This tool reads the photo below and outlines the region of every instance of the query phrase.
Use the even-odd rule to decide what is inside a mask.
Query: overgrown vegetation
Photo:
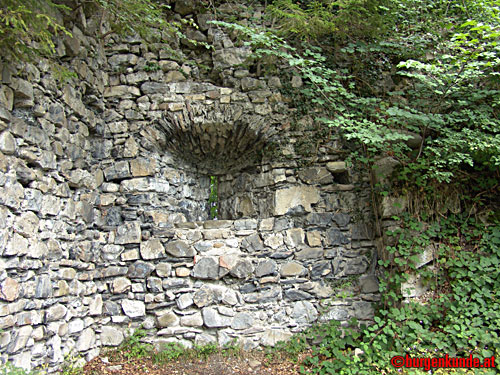
[[[255,59],[286,64],[291,71],[301,75],[305,85],[300,94],[316,118],[346,140],[359,146],[351,161],[364,165],[375,174],[374,163],[382,157],[390,158],[398,164],[395,175],[396,182],[391,188],[372,179],[374,211],[378,211],[377,202],[390,193],[410,196],[421,201],[411,205],[419,208],[393,220],[400,223],[400,229],[386,234],[391,239],[379,264],[385,273],[381,280],[382,301],[372,326],[360,328],[356,321],[346,328],[335,322],[313,328],[285,345],[284,352],[299,352],[312,345],[313,354],[304,366],[304,372],[327,374],[370,374],[392,372],[391,357],[407,353],[415,357],[449,356],[486,358],[498,355],[499,346],[500,226],[498,221],[500,165],[499,78],[499,1],[473,1],[403,0],[388,2],[378,1],[320,1],[310,2],[281,0],[274,2],[270,12],[275,16],[276,30],[257,29],[237,24],[217,23],[240,33],[245,43],[253,47]],[[402,287],[411,274],[420,279],[429,291],[417,302],[403,298]],[[420,255],[433,244],[439,244],[430,266],[416,268]],[[449,192],[457,194],[460,213],[441,203],[447,200]],[[358,23],[369,29],[359,34],[349,28]],[[424,205],[428,201],[438,202],[432,207]],[[484,369],[484,373],[496,373],[495,369]]]

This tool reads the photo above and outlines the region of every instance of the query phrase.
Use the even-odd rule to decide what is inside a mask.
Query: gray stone
[[[125,178],[131,177],[131,175],[129,167],[129,163],[126,161],[120,161],[105,169],[104,170],[104,175],[107,181],[117,180]]]
[[[311,294],[310,294],[306,292],[296,289],[289,289],[284,292],[286,298],[290,299],[292,301],[297,301],[314,298]]]
[[[136,86],[118,85],[120,86],[116,86],[106,87],[103,94],[105,98],[114,97],[119,97],[122,99],[137,97],[141,95],[141,91]]]
[[[300,276],[306,274],[307,272],[306,268],[303,267],[300,263],[294,262],[289,262],[282,265],[281,268],[280,272],[281,276],[285,277],[296,276]]]
[[[43,276],[38,277],[35,291],[35,297],[38,298],[47,298],[52,296],[53,289],[52,288],[52,283],[50,277],[46,275],[41,275]]]
[[[237,330],[247,329],[252,327],[254,322],[253,316],[250,314],[245,312],[241,312],[236,314],[231,324],[231,328]]]
[[[0,134],[0,151],[8,155],[14,154],[16,150],[16,144],[15,139],[9,131],[5,131]]]
[[[57,304],[52,306],[46,311],[45,318],[46,322],[56,321],[61,319],[65,316],[67,312],[67,308],[63,305],[61,304]]]
[[[166,244],[165,249],[167,253],[175,257],[180,257],[178,258],[187,257],[192,257],[196,254],[195,253],[194,249],[185,242],[181,240],[174,240],[176,241],[171,241]]]
[[[207,286],[203,287],[195,293],[193,297],[193,301],[198,308],[201,308],[207,306],[211,304],[215,301],[216,298],[213,291]]]
[[[117,54],[108,58],[108,62],[111,66],[116,67],[121,65],[128,66],[132,66],[136,64],[138,60],[137,56],[133,54]]]
[[[258,233],[256,233],[245,238],[242,243],[242,247],[247,250],[251,252],[259,251],[264,249],[265,248],[263,242]]]
[[[183,293],[185,294],[181,294],[181,296],[177,298],[176,302],[179,309],[183,310],[189,307],[190,306],[194,303],[192,295],[188,293]]]
[[[170,92],[170,85],[169,85],[165,83],[157,82],[148,82],[150,81],[146,82],[141,85],[141,89],[142,93],[146,95],[157,94],[165,94]]]
[[[221,328],[230,326],[232,321],[231,317],[224,316],[220,314],[214,309],[210,307],[206,307],[202,309],[202,315],[205,326],[209,328]]]
[[[121,305],[124,312],[128,317],[133,318],[145,316],[145,306],[144,302],[126,299],[121,301]]]
[[[24,99],[33,100],[34,96],[33,89],[33,85],[27,81],[17,78],[18,79],[13,79],[13,84],[12,82],[11,87],[14,91],[14,93],[16,97],[16,99]]]
[[[361,223],[357,223],[352,226],[352,233],[351,238],[354,240],[369,240],[373,239],[373,229],[370,223],[365,223],[359,222]]]
[[[309,324],[315,322],[318,317],[318,313],[316,309],[313,304],[307,301],[299,301],[294,304],[293,309],[292,316],[298,324]]]
[[[1,282],[0,287],[0,299],[10,302],[16,300],[19,296],[20,287],[19,283],[15,280],[9,277],[7,277]]]
[[[180,322],[181,326],[192,327],[199,327],[203,326],[203,320],[202,315],[199,311],[195,313],[190,315],[184,316],[180,318]]]
[[[331,229],[326,232],[326,241],[329,246],[338,246],[342,245],[347,244],[350,242],[348,238],[339,230],[335,228]]]
[[[234,277],[242,279],[251,277],[254,271],[254,268],[251,261],[249,260],[244,259],[240,259],[235,265],[235,266],[231,268],[230,273],[230,275],[234,276]]]
[[[101,341],[102,345],[109,346],[118,346],[123,342],[124,338],[124,336],[122,332],[114,327],[104,326],[102,329],[100,336]]]
[[[129,222],[125,224],[120,226],[116,230],[116,237],[114,243],[122,245],[124,244],[141,243],[141,230],[139,222]]]
[[[383,196],[381,204],[381,212],[382,218],[386,219],[391,217],[400,215],[405,211],[408,204],[408,199],[404,196],[399,197]]]
[[[293,186],[295,187],[277,190],[275,193],[275,200],[274,215],[283,215],[291,211],[299,209],[307,212],[311,212],[311,205],[317,203],[320,198],[318,190],[314,187],[310,186]]]
[[[295,252],[295,260],[314,259],[319,259],[323,257],[324,253],[324,252],[323,248],[314,248],[307,247],[303,248],[299,251]]]
[[[95,331],[91,328],[86,328],[79,336],[79,338],[76,344],[76,350],[80,352],[83,352],[88,350],[94,347],[96,340]]]
[[[205,257],[198,260],[195,265],[193,269],[193,277],[203,279],[208,279],[215,280],[219,278],[219,263],[216,258],[210,257]]]
[[[160,259],[166,256],[164,248],[160,240],[156,239],[151,239],[147,241],[140,244],[140,253],[142,258],[146,260]]]
[[[338,320],[343,321],[348,319],[349,315],[347,308],[342,306],[336,306],[330,309],[329,310],[329,311],[322,315],[321,314],[320,321],[323,322],[327,322],[331,320]]]
[[[156,277],[149,277],[147,280],[147,289],[153,293],[159,293],[163,292],[162,284],[162,280],[160,278]]]
[[[330,261],[323,261],[319,262],[315,262],[312,267],[311,270],[311,276],[313,280],[321,279],[332,272],[331,263]]]
[[[327,163],[326,167],[330,172],[335,174],[347,172],[347,166],[345,161],[337,161],[335,162],[331,162]]]
[[[24,326],[18,329],[18,330],[13,339],[10,343],[7,349],[7,352],[11,354],[19,351],[25,347],[33,331],[32,327],[28,325],[29,326]]]
[[[370,302],[362,301],[358,301],[353,303],[354,315],[357,319],[365,320],[369,319],[373,319],[374,313],[374,309],[371,303]]]
[[[180,325],[179,324],[179,319],[176,314],[170,311],[169,311],[157,317],[157,327],[160,328],[171,327]]]
[[[156,274],[160,277],[169,277],[171,274],[172,266],[168,263],[161,263],[157,265],[156,266]]]
[[[127,276],[132,279],[144,279],[151,275],[155,268],[152,264],[146,262],[140,261],[138,261],[128,267],[128,269]]]
[[[366,275],[368,276],[364,276],[360,277],[359,283],[360,287],[362,293],[375,293],[379,292],[379,285],[377,277],[374,275]]]
[[[131,285],[131,281],[128,278],[124,277],[120,277],[118,278],[113,280],[112,285],[112,293],[117,294],[121,294],[130,289]]]
[[[277,271],[277,265],[275,261],[271,260],[264,260],[259,262],[257,266],[255,272],[256,277],[260,277],[268,275],[272,275],[276,273]]]
[[[337,213],[333,215],[333,219],[338,226],[344,228],[342,227],[346,227],[349,223],[351,218],[350,215],[343,213]]]
[[[262,345],[274,347],[278,342],[285,342],[289,340],[292,336],[292,333],[283,330],[269,329],[271,330],[266,330],[262,336],[261,341]]]
[[[197,4],[195,0],[177,0],[175,3],[175,9],[174,7],[175,12],[179,13],[180,15],[185,16],[194,12],[197,8]]]
[[[333,183],[333,177],[331,173],[327,169],[323,167],[312,167],[300,171],[297,176],[304,182],[308,184],[329,184]]]

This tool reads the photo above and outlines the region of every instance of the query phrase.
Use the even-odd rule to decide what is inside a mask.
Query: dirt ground
[[[136,358],[128,359],[124,356],[118,355],[98,357],[86,364],[84,368],[84,375],[140,375],[144,374],[153,375],[267,375],[285,375],[300,374],[300,364],[306,352],[296,360],[276,356],[270,358],[261,352],[241,352],[243,353],[229,355],[220,353],[214,353],[204,358],[181,358],[175,361],[158,364],[153,362],[150,358]]]

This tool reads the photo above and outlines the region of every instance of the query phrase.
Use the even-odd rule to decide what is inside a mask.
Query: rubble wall
[[[71,351],[91,360],[104,346],[118,346],[132,330],[141,326],[149,333],[145,340],[159,345],[172,340],[189,345],[215,341],[222,345],[236,339],[246,348],[275,344],[315,322],[331,319],[346,321],[351,317],[370,321],[378,292],[373,263],[374,246],[366,175],[349,168],[344,160],[348,154],[335,137],[327,138],[312,156],[299,152],[296,146],[311,133],[312,119],[305,115],[296,127],[290,124],[296,110],[282,91],[284,77],[259,75],[243,64],[251,52],[222,31],[199,20],[201,37],[214,45],[207,58],[222,79],[216,83],[198,68],[208,55],[172,39],[170,43],[147,43],[138,38],[108,37],[106,44],[93,38],[95,24],[101,21],[82,15],[72,26],[73,37],[59,40],[57,51],[61,64],[75,72],[78,78],[61,78],[47,61],[1,65],[0,113],[0,358],[30,369],[47,363],[54,370]],[[209,220],[210,175],[219,180],[219,220]]]

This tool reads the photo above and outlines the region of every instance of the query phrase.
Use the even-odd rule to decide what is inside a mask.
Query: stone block
[[[293,186],[295,187],[277,190],[275,193],[275,200],[274,215],[282,215],[296,211],[301,212],[311,212],[311,205],[317,203],[320,198],[319,192],[314,186]]]
[[[166,256],[165,249],[159,239],[151,239],[147,241],[140,244],[140,253],[142,258],[146,260],[160,259]]]

